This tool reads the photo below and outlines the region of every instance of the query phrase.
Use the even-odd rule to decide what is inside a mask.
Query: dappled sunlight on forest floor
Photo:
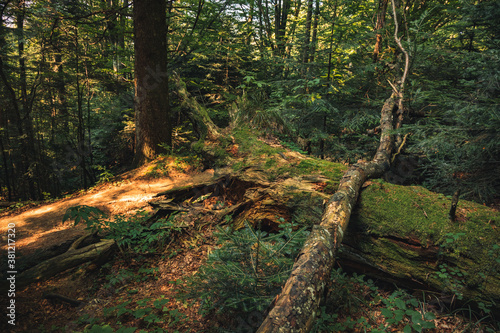
[[[6,234],[9,223],[16,223],[16,240],[17,250],[24,255],[34,251],[60,244],[62,239],[72,239],[85,233],[83,224],[75,226],[72,221],[63,222],[63,216],[68,208],[79,205],[84,205],[96,207],[111,215],[124,214],[142,209],[150,210],[148,202],[153,196],[162,191],[181,185],[208,179],[213,176],[213,170],[208,170],[203,173],[193,175],[181,173],[172,173],[167,177],[161,177],[149,179],[145,176],[150,166],[147,165],[121,175],[117,180],[94,187],[85,192],[77,193],[68,198],[49,203],[43,204],[38,207],[31,207],[27,210],[7,212],[0,219],[0,234]],[[3,242],[5,248],[7,243]]]

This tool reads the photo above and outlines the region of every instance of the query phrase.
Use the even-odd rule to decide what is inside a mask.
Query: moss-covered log
[[[494,247],[500,235],[496,226],[500,220],[500,213],[486,207],[465,201],[459,201],[456,222],[449,221],[448,214],[451,199],[417,186],[398,186],[377,179],[361,183],[367,172],[382,172],[377,170],[367,171],[361,167],[369,168],[370,164],[355,165],[343,178],[340,192],[332,198],[329,204],[351,197],[351,187],[362,187],[358,200],[352,199],[341,214],[346,218],[347,214],[345,210],[356,205],[337,257],[342,267],[413,291],[421,290],[432,296],[435,301],[442,297],[446,303],[456,293],[462,296],[462,301],[471,304],[500,304],[499,293],[500,289],[499,272],[500,248]],[[174,189],[161,193],[170,204],[218,215],[221,221],[230,221],[235,230],[246,221],[267,231],[278,230],[278,223],[293,221],[302,225],[313,225],[320,220],[332,186],[340,181],[343,165],[296,155],[289,151],[282,151],[286,158],[264,147],[256,147],[266,152],[252,156],[232,169],[228,169],[211,181]],[[315,227],[303,253],[298,259],[296,265],[306,272],[317,271],[316,276],[322,276],[320,286],[327,284],[330,279],[329,270],[324,268],[331,264],[328,249],[336,249],[345,229],[327,228],[321,225]],[[298,287],[286,286],[283,292],[292,297],[305,292],[319,294],[318,289],[304,289],[307,273],[296,277]],[[331,214],[323,217],[327,222],[336,216]],[[358,178],[356,184],[349,181]],[[316,261],[311,261],[310,257],[317,257]],[[219,204],[210,207],[210,202]]]
[[[351,269],[411,290],[421,290],[434,297],[435,301],[453,302],[452,306],[460,306],[466,303],[474,307],[481,303],[492,306],[495,312],[500,312],[500,249],[498,245],[500,213],[487,207],[462,200],[457,209],[456,221],[450,221],[447,214],[452,199],[417,186],[399,186],[376,180],[363,190],[358,206],[353,214],[349,229],[344,240],[340,258],[342,267]]]
[[[191,121],[199,137],[200,141],[204,141],[207,137],[211,141],[216,141],[221,137],[220,130],[213,122],[208,114],[206,109],[201,105],[198,102],[188,91],[185,83],[177,73],[172,76],[175,89],[179,97],[179,101],[182,109]]]

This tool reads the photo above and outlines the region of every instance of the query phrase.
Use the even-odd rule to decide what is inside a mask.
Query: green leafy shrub
[[[339,332],[348,331],[355,328],[367,330],[370,326],[366,318],[353,319],[365,307],[371,306],[372,300],[378,292],[378,288],[374,286],[373,281],[364,279],[364,275],[353,274],[352,277],[340,269],[332,270],[331,276],[332,286],[328,291],[325,305],[320,308],[321,313],[318,316],[312,329],[313,333],[326,332]],[[348,317],[339,320],[341,315]]]
[[[382,303],[386,306],[381,311],[382,315],[386,318],[386,322],[390,326],[394,325],[405,324],[403,331],[405,333],[410,333],[414,331],[421,332],[425,329],[435,328],[433,320],[436,319],[435,315],[430,312],[426,312],[417,310],[421,303],[415,298],[410,296],[401,290],[397,290],[387,298],[383,298]]]
[[[75,225],[82,221],[86,222],[86,229],[93,232],[104,234],[106,238],[113,239],[122,250],[135,253],[155,252],[157,247],[161,246],[169,237],[172,232],[181,230],[173,223],[172,219],[161,219],[151,224],[145,223],[149,216],[147,213],[141,210],[130,216],[117,215],[113,219],[109,219],[106,214],[97,208],[88,206],[76,206],[68,209],[62,221],[70,219],[75,221]]]
[[[185,315],[175,309],[171,310],[167,308],[168,299],[162,297],[157,299],[151,299],[147,298],[134,301],[129,300],[118,304],[115,306],[102,309],[105,318],[114,318],[126,321],[130,319],[139,320],[140,325],[147,328],[147,330],[140,330],[139,332],[168,332],[160,328],[153,329],[155,324],[163,324],[172,327],[181,323],[185,320]],[[83,333],[126,333],[137,332],[138,327],[121,327],[115,330],[108,324],[95,324],[95,318],[90,318],[87,314],[78,319],[77,324],[91,323],[93,325],[85,328]],[[179,332],[177,330],[169,332]],[[117,323],[121,325],[122,322]]]
[[[350,276],[339,269],[332,271],[331,278],[333,283],[324,306],[320,308],[321,312],[318,316],[311,332],[317,333],[322,332],[342,332],[351,330],[379,333],[390,331],[394,328],[404,326],[403,332],[421,332],[426,329],[434,328],[434,314],[426,311],[421,302],[414,297],[401,290],[394,291],[389,297],[385,297],[374,284],[372,280],[365,280],[363,275],[354,274]],[[378,307],[385,318],[385,323],[377,324],[378,320],[370,315],[366,316],[367,309],[372,309]]]
[[[101,184],[103,183],[110,182],[114,177],[114,175],[106,166],[96,165],[92,167],[100,173],[97,176],[98,179],[97,184]]]
[[[132,281],[135,282],[144,282],[148,280],[153,280],[157,279],[157,273],[159,269],[158,267],[147,267],[143,266],[138,269],[134,268],[133,270],[122,268],[117,271],[112,271],[106,275],[106,279],[108,282],[103,287],[107,289],[124,285],[126,285]],[[138,291],[134,289],[127,291],[132,294]],[[111,265],[107,264],[102,267],[109,269]],[[140,260],[143,258],[139,257],[136,259]]]
[[[115,331],[110,325],[105,324],[101,325],[95,324],[90,327],[85,329],[83,332],[84,333],[132,333],[136,332],[137,328],[135,327],[129,327],[125,328],[125,327],[120,328]]]
[[[176,310],[170,310],[165,306],[170,300],[165,298],[154,299],[154,300],[147,298],[134,301],[129,300],[112,307],[103,309],[104,317],[110,317],[115,316],[116,318],[127,317],[141,320],[147,328],[154,324],[162,323],[166,323],[170,326],[176,325],[184,320],[185,315]]]

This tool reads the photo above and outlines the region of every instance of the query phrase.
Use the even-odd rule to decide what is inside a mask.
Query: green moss
[[[275,166],[277,163],[276,159],[269,159],[265,161],[264,167],[265,169],[269,169]]]
[[[249,129],[249,128],[242,127],[233,131],[233,134],[235,141],[239,146],[239,151],[243,154],[249,154],[253,156],[268,155],[274,155],[285,150],[284,148],[276,147],[272,147],[264,142],[258,139],[259,135],[256,130]]]
[[[246,165],[244,161],[239,161],[235,163],[230,167],[235,171],[238,171],[244,168]]]
[[[396,233],[402,235],[418,238],[424,245],[428,243],[442,244],[446,234],[453,233],[465,232],[466,236],[456,242],[457,249],[461,252],[466,252],[472,247],[474,242],[481,238],[483,244],[485,239],[493,240],[492,238],[498,235],[491,222],[499,218],[499,214],[488,208],[468,201],[460,201],[458,207],[459,219],[455,222],[451,222],[448,217],[451,200],[442,195],[431,192],[422,187],[414,186],[400,186],[387,183],[378,180],[362,191],[359,203],[353,218],[362,220],[363,224],[367,226],[372,234],[383,236]]]
[[[302,225],[306,225],[311,226],[321,220],[321,217],[323,213],[323,201],[325,198],[317,192],[313,192],[297,191],[290,190],[291,197],[287,201],[286,205],[292,213],[293,221]]]
[[[445,201],[438,198],[425,189],[420,187],[407,187],[397,186],[381,181],[375,181],[372,185],[363,190],[356,210],[353,218],[361,219],[363,224],[369,228],[369,232],[378,236],[383,236],[391,234],[397,234],[416,237],[424,242],[429,239],[433,240],[439,238],[448,223],[447,206]]]
[[[339,185],[339,181],[326,181],[327,185],[324,187],[323,191],[324,193],[333,195],[337,190]]]
[[[467,293],[471,297],[484,298],[480,290],[487,290],[487,295],[500,295],[491,288],[498,288],[499,283],[498,274],[500,267],[500,248],[497,244],[500,237],[500,231],[495,225],[500,218],[500,213],[475,203],[461,200],[458,205],[456,222],[449,221],[448,214],[452,199],[416,186],[399,186],[377,180],[362,191],[358,205],[353,214],[349,228],[362,229],[363,240],[357,239],[367,247],[361,250],[375,262],[394,274],[411,271],[412,277],[434,283],[438,287],[447,287],[450,291]],[[424,247],[437,246],[434,258],[428,258],[426,262],[422,262],[416,249],[421,247],[401,246],[397,244],[397,238],[418,241]],[[436,273],[423,275],[426,271],[421,268],[427,266]],[[439,271],[445,267],[445,271]]]
[[[320,175],[329,179],[330,183],[327,184],[335,191],[341,178],[347,167],[342,164],[331,162],[311,157],[311,158],[304,159],[297,163],[291,163],[277,168],[276,172],[277,176],[288,177]]]
[[[191,148],[194,153],[199,154],[203,152],[204,146],[204,141],[202,140],[201,140],[194,142],[191,146]]]

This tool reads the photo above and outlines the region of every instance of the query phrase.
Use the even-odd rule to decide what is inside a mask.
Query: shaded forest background
[[[291,0],[187,1],[167,1],[167,23],[168,73],[154,66],[146,66],[151,86],[142,87],[146,91],[177,76],[183,79],[191,95],[201,104],[219,127],[250,125],[277,137],[289,147],[326,159],[351,163],[372,157],[378,145],[380,109],[395,79],[400,77],[403,57],[393,38],[394,24],[389,1]],[[91,186],[131,167],[134,154],[134,39],[131,1],[30,1],[0,1],[0,195],[4,201],[45,200]],[[460,188],[462,197],[491,205],[497,197],[500,185],[500,110],[500,3],[496,1],[444,1],[408,0],[397,2],[400,37],[411,59],[404,104],[405,122],[397,131],[401,150],[385,180],[401,184],[422,184],[430,189],[450,195]],[[178,84],[171,84],[169,101],[172,143],[162,147],[166,153],[176,155],[196,155],[191,143],[203,136],[178,92]]]

